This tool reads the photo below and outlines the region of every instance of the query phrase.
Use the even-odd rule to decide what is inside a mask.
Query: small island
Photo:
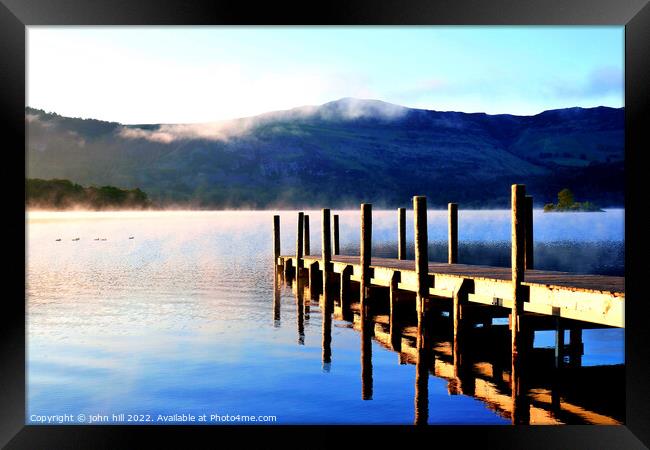
[[[151,202],[146,193],[138,188],[129,190],[111,186],[91,187],[85,187],[66,179],[55,179],[47,180],[35,178],[36,179],[26,179],[26,207],[33,209],[63,210],[72,209],[103,210],[136,209],[147,209],[151,207]]]
[[[573,193],[567,188],[565,188],[558,193],[558,204],[549,203],[544,206],[544,212],[606,212],[594,203],[588,201],[582,202],[575,202]]]

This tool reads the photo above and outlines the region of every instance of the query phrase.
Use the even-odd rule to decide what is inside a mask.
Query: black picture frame
[[[181,0],[153,1],[101,0],[0,0],[0,127],[5,157],[12,156],[3,166],[5,224],[9,230],[6,241],[13,243],[12,252],[5,257],[5,293],[2,303],[0,333],[1,362],[0,377],[0,444],[9,448],[132,448],[134,440],[157,441],[172,446],[175,442],[200,439],[215,445],[223,445],[223,433],[243,444],[253,436],[278,445],[295,444],[310,447],[350,443],[348,438],[361,437],[367,440],[382,440],[389,432],[409,444],[416,433],[433,445],[440,445],[441,438],[455,445],[479,445],[483,448],[593,448],[622,449],[649,448],[650,442],[649,335],[646,319],[648,308],[641,291],[648,264],[644,262],[647,230],[643,221],[644,185],[642,154],[649,150],[650,108],[650,7],[647,0],[412,0],[408,2],[387,1],[329,1],[317,5],[304,2],[300,5],[199,0],[191,3]],[[626,288],[628,301],[626,305],[626,418],[624,426],[436,426],[419,429],[412,427],[338,427],[333,435],[328,427],[242,426],[25,426],[25,309],[23,283],[25,268],[20,262],[25,253],[20,237],[25,238],[24,204],[15,187],[24,185],[18,168],[26,162],[17,149],[25,146],[25,27],[33,25],[185,25],[262,25],[266,24],[339,25],[625,25],[625,145],[626,201],[625,216]],[[339,432],[345,432],[345,440],[340,440]]]

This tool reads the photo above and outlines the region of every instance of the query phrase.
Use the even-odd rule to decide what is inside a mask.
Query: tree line
[[[111,209],[145,209],[151,207],[151,202],[145,192],[138,188],[129,190],[111,186],[103,186],[99,187],[93,186],[85,187],[66,179],[54,179],[48,180],[35,178],[26,180],[26,204],[27,208],[53,209],[57,210],[79,208],[96,210]]]
[[[544,206],[544,211],[549,212],[583,211],[591,211],[602,212],[603,210],[597,205],[589,201],[581,202],[576,202],[572,191],[567,188],[565,188],[558,193],[558,204],[549,203]]]

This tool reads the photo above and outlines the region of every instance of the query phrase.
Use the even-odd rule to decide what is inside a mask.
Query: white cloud
[[[113,46],[104,41],[73,39],[69,35],[28,27],[27,104],[34,107],[54,111],[65,116],[93,118],[130,124],[155,123],[187,123],[229,119],[260,114],[264,112],[292,108],[299,105],[324,103],[336,98],[351,96],[374,96],[368,86],[369,80],[357,74],[326,66],[303,65],[292,67],[279,65],[271,70],[260,70],[257,66],[213,60],[208,54],[203,60],[179,61],[166,59],[164,55],[149,55],[124,47]]]
[[[347,98],[325,105],[311,105],[294,108],[288,110],[271,112],[256,116],[210,123],[190,124],[164,124],[155,129],[150,129],[127,127],[121,127],[118,132],[123,138],[132,139],[145,139],[156,142],[165,143],[186,139],[226,140],[245,135],[258,126],[280,120],[296,121],[301,119],[314,118],[322,120],[352,120],[364,118],[377,118],[383,120],[390,120],[398,118],[405,114],[408,109],[401,106],[374,100],[365,100],[353,98]]]

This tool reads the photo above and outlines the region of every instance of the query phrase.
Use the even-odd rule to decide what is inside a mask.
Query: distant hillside
[[[317,106],[274,112],[254,117],[209,124],[177,125],[131,125],[63,117],[27,107],[28,143],[28,177],[63,178],[84,184],[142,187],[156,204],[183,203],[198,207],[357,207],[361,201],[370,201],[379,206],[408,206],[412,195],[428,195],[430,206],[444,206],[452,200],[466,207],[509,207],[510,184],[523,182],[539,207],[554,200],[559,190],[569,188],[578,198],[588,198],[604,207],[624,204],[624,110],[604,107],[554,110],[531,116],[473,114],[412,109],[378,101],[345,99]]]
[[[145,193],[139,189],[125,190],[112,186],[92,187],[84,187],[68,180],[60,179],[47,180],[39,179],[26,179],[26,207],[36,209],[65,209],[78,208],[94,210],[115,209],[142,209],[150,207],[150,202]]]

